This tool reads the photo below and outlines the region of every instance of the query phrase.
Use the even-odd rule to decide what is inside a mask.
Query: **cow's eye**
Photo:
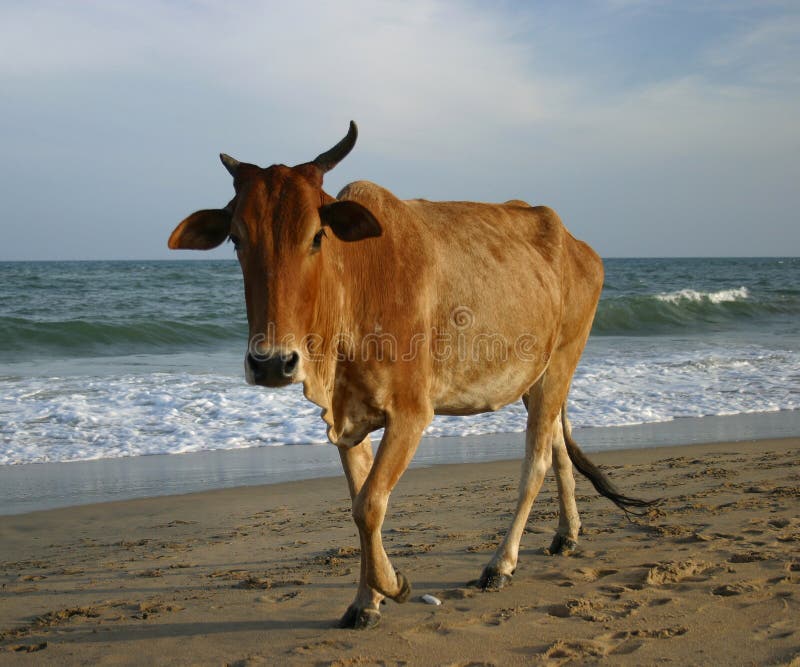
[[[320,229],[315,235],[312,242],[312,251],[316,251],[320,250],[322,242],[322,238],[326,236],[326,233],[324,229]]]

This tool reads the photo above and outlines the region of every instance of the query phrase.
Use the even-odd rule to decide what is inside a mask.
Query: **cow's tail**
[[[636,509],[643,510],[659,503],[661,499],[646,500],[630,497],[622,494],[614,485],[604,472],[591,462],[572,437],[571,430],[567,416],[566,400],[562,408],[561,419],[564,439],[569,457],[575,467],[582,474],[591,482],[597,492],[610,500],[623,510],[626,514],[643,515],[644,511],[635,511]]]

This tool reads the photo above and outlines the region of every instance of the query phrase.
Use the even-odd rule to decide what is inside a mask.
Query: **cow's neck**
[[[329,436],[337,437],[342,426],[334,423],[332,407],[337,377],[342,364],[352,369],[352,360],[363,360],[364,348],[363,341],[365,334],[374,333],[375,324],[380,319],[374,310],[381,300],[378,296],[388,290],[383,273],[387,268],[381,260],[383,256],[372,247],[360,242],[347,243],[336,241],[331,243],[323,267],[320,285],[320,295],[311,332],[314,339],[322,342],[322,349],[315,359],[309,359],[304,386],[304,396],[323,409],[322,416],[330,428]],[[370,278],[381,281],[381,289],[375,291],[375,285],[369,283]]]
[[[344,278],[349,267],[346,266],[350,253],[343,253],[341,244],[332,244],[324,265],[320,283],[319,298],[315,311],[315,318],[312,326],[310,341],[317,347],[310,353],[304,383],[304,396],[323,409],[322,417],[329,426],[333,425],[330,407],[334,388],[337,359],[340,352],[338,341],[345,340],[352,334],[345,291]]]

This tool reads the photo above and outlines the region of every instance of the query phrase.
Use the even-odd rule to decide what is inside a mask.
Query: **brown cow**
[[[410,595],[409,581],[392,567],[382,544],[381,530],[390,494],[411,460],[423,432],[435,414],[464,415],[495,410],[521,398],[528,411],[525,457],[516,512],[507,535],[484,570],[478,585],[485,589],[501,589],[516,569],[520,539],[533,501],[552,462],[556,470],[561,514],[551,553],[574,549],[580,528],[571,462],[606,496],[623,508],[645,506],[646,502],[621,495],[577,447],[571,435],[565,407],[570,382],[590,331],[603,280],[602,262],[589,246],[571,236],[553,210],[516,200],[505,204],[400,200],[382,187],[362,180],[348,185],[334,198],[322,190],[323,175],[348,154],[355,144],[357,129],[352,121],[346,138],[313,161],[292,167],[277,164],[265,169],[220,156],[234,180],[235,196],[224,209],[198,211],[181,222],[169,238],[169,248],[210,249],[231,238],[243,272],[250,341],[245,359],[246,379],[253,384],[275,387],[302,381],[306,398],[321,407],[329,438],[339,449],[361,542],[361,571],[357,595],[341,620],[341,627],[367,628],[379,622],[379,604],[385,596],[403,603]],[[382,427],[386,428],[374,458],[369,433]]]

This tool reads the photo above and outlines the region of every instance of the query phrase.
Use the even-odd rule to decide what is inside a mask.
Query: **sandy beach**
[[[478,576],[508,524],[516,495],[519,461],[445,465],[408,471],[394,493],[383,533],[393,564],[410,577],[414,591],[408,604],[387,603],[378,629],[362,632],[333,628],[354,594],[359,554],[343,477],[102,504],[0,517],[0,664],[353,665],[673,664],[800,665],[800,441],[796,438],[595,453],[593,457],[626,493],[665,500],[645,518],[629,520],[578,477],[578,501],[584,528],[579,548],[571,557],[545,555],[558,515],[554,479],[549,476],[531,514],[514,582],[501,592],[483,593],[466,584]],[[443,600],[439,607],[421,602],[424,593]]]

